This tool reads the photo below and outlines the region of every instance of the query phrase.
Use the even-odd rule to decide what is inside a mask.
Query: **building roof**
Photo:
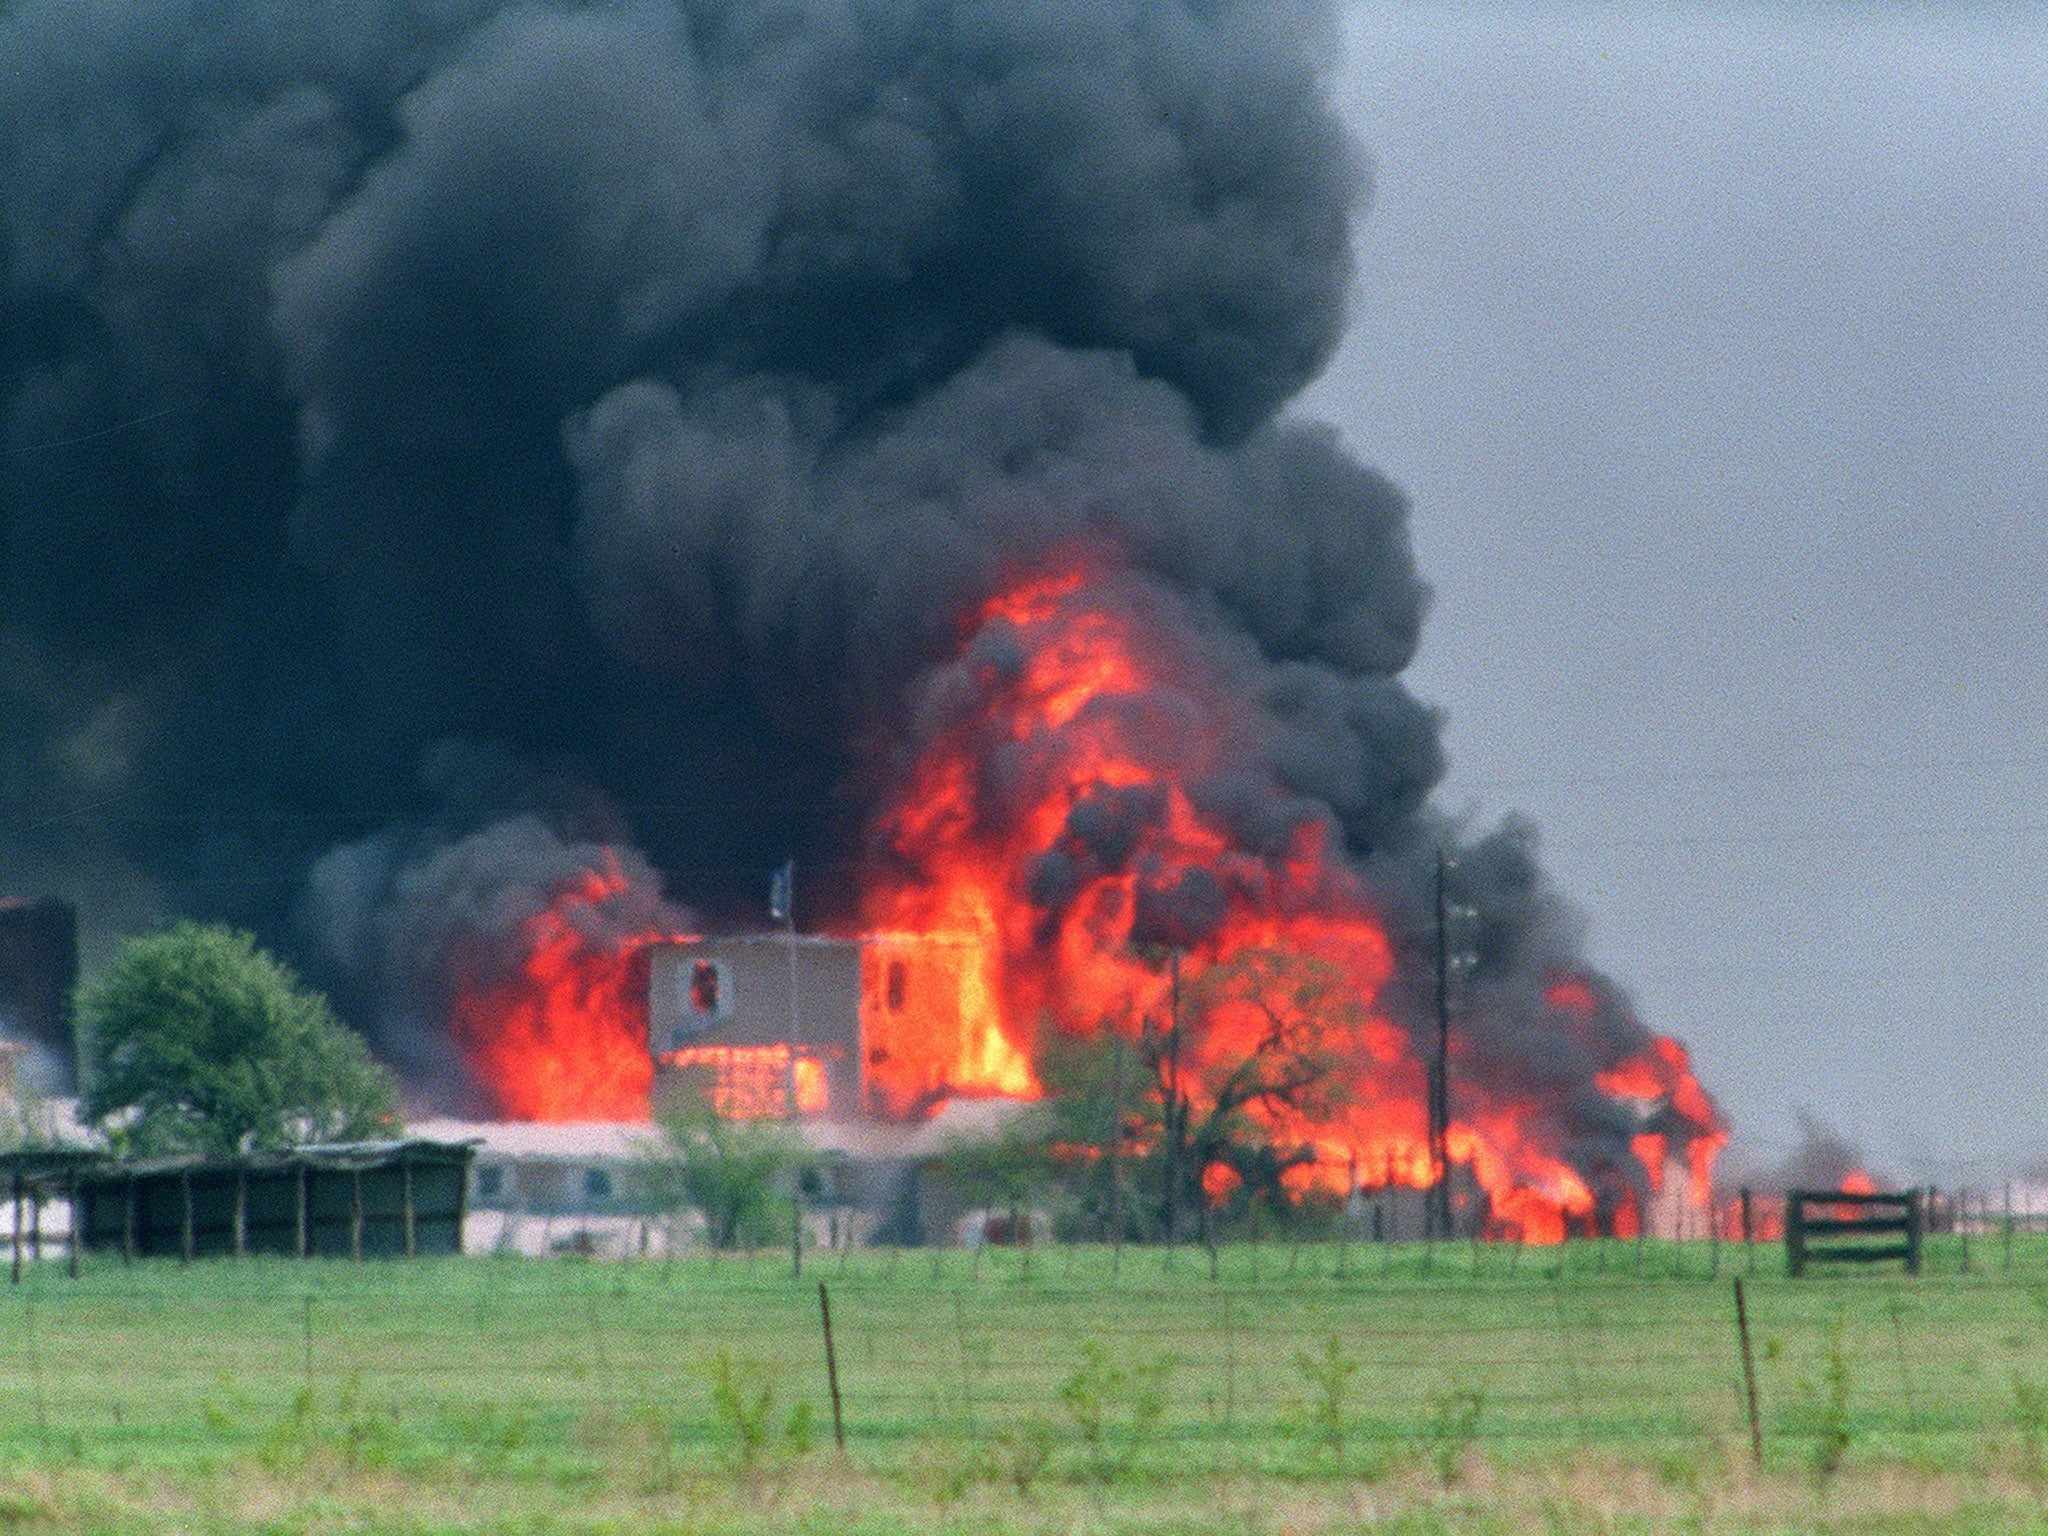
[[[43,1185],[72,1179],[97,1180],[230,1171],[265,1172],[303,1168],[342,1171],[380,1167],[401,1161],[466,1163],[474,1153],[471,1144],[413,1138],[405,1139],[307,1145],[289,1149],[224,1155],[196,1152],[124,1160],[104,1150],[80,1148],[31,1148],[0,1154],[0,1180],[10,1180],[17,1170],[26,1184]]]
[[[1034,1106],[1016,1099],[956,1099],[948,1101],[932,1119],[914,1124],[806,1119],[786,1122],[814,1152],[860,1159],[921,1159],[937,1155],[956,1143],[989,1140]],[[473,1143],[481,1154],[515,1158],[632,1160],[658,1147],[662,1132],[654,1122],[528,1122],[433,1119],[413,1123],[411,1129],[418,1135]]]

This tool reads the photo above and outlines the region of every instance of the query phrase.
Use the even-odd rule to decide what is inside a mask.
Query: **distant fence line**
[[[1656,1253],[1659,1272],[1757,1274],[1784,1260],[1786,1197],[1776,1191],[1720,1190],[1706,1207],[1685,1207],[1685,1219],[1627,1237],[1573,1238],[1558,1246],[1477,1233],[1467,1224],[1454,1236],[1419,1245],[1374,1221],[1370,1205],[1333,1220],[1327,1235],[1300,1240],[1369,1251],[1416,1246],[1451,1248],[1476,1244],[1495,1254],[1560,1246],[1597,1255],[1600,1269],[1639,1267]],[[465,1219],[461,1249],[475,1255],[502,1253],[624,1260],[660,1258],[671,1252],[704,1252],[703,1225],[687,1213],[643,1214],[471,1210]],[[1930,1265],[1959,1272],[2009,1270],[2015,1266],[2015,1240],[2048,1235],[2048,1191],[2028,1183],[1989,1186],[1922,1189],[1923,1233],[1936,1241],[1928,1250]],[[67,1200],[48,1197],[18,1205],[0,1198],[0,1242],[16,1263],[69,1262],[72,1212]],[[805,1211],[800,1241],[806,1254],[831,1254],[866,1245],[876,1222],[857,1208],[822,1206]],[[1288,1240],[1220,1221],[1213,1224],[1206,1242],[1189,1235],[1176,1245],[1176,1252],[1280,1247]],[[983,1240],[971,1223],[967,1235],[945,1232],[916,1248],[976,1248]],[[990,1221],[991,1246],[1007,1245],[1007,1218]],[[1114,1244],[1103,1238],[1092,1246],[1165,1251],[1159,1242]],[[2048,1269],[2048,1250],[2016,1262]],[[1025,1223],[1021,1230],[1043,1237],[1044,1223]],[[111,1245],[102,1234],[99,1258]]]
[[[1050,1254],[992,1253],[978,1274],[956,1250],[939,1267],[869,1250],[794,1284],[774,1255],[613,1267],[463,1266],[411,1280],[401,1268],[326,1262],[320,1288],[293,1288],[288,1260],[203,1263],[211,1283],[128,1284],[102,1264],[75,1286],[46,1271],[0,1301],[0,1445],[73,1454],[126,1438],[260,1448],[307,1415],[339,1413],[423,1445],[461,1446],[476,1436],[595,1434],[614,1422],[655,1423],[674,1444],[718,1451],[735,1430],[710,1383],[719,1369],[784,1410],[809,1402],[823,1435],[832,1399],[849,1446],[876,1454],[933,1437],[1013,1447],[1029,1436],[1086,1456],[1144,1456],[1194,1442],[1224,1450],[1283,1445],[1299,1456],[1533,1442],[1615,1448],[1649,1442],[1697,1443],[1723,1454],[1824,1458],[1857,1447],[1904,1453],[1954,1435],[2038,1448],[2048,1419],[2048,1343],[2038,1285],[1978,1275],[1638,1284],[1622,1267],[1449,1273],[1441,1244],[1433,1280],[1410,1251],[1388,1277],[1324,1243],[1266,1255],[1264,1278],[1208,1280],[1206,1265],[1149,1251],[1112,1276],[1102,1252],[1082,1250],[1070,1271]],[[830,1380],[822,1284],[830,1292]]]

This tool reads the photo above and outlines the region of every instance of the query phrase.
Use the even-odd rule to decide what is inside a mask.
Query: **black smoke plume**
[[[411,978],[464,913],[623,843],[712,921],[742,918],[782,857],[845,874],[880,763],[916,731],[917,682],[956,645],[958,616],[1006,575],[1080,542],[1105,547],[1200,618],[1257,718],[1262,780],[1334,820],[1410,947],[1425,945],[1433,849],[1468,839],[1427,805],[1443,767],[1439,718],[1401,686],[1427,608],[1400,494],[1319,428],[1280,415],[1337,342],[1367,177],[1320,87],[1336,28],[1320,0],[624,0],[611,4],[414,0],[18,0],[0,13],[0,442],[0,849],[17,875],[123,901],[247,922],[294,953],[431,1093],[461,1093]],[[1552,973],[1583,973],[1572,924],[1511,827],[1469,849],[1487,1016],[1473,1070],[1523,1076],[1555,1099],[1561,1132],[1620,1164],[1625,1127],[1590,1076],[1646,1036],[1612,987],[1594,1023],[1564,1027],[1540,1000]],[[828,878],[806,887],[817,918],[851,899]]]

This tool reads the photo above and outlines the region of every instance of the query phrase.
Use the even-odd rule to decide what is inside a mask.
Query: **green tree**
[[[705,1104],[695,1104],[660,1119],[660,1138],[646,1147],[642,1172],[652,1205],[667,1212],[689,1207],[703,1215],[708,1241],[721,1250],[787,1238],[792,1213],[784,1187],[801,1179],[812,1160],[798,1139],[778,1122],[725,1119]]]
[[[1138,1021],[1107,1021],[1095,1037],[1055,1041],[1041,1054],[1040,1073],[1052,1097],[1056,1142],[1065,1149],[1068,1177],[1085,1208],[1116,1230],[1173,1237],[1186,1210],[1208,1222],[1201,1182],[1205,1168],[1220,1162],[1238,1175],[1247,1200],[1257,1197],[1277,1207],[1285,1202],[1280,1173],[1306,1153],[1275,1125],[1330,1118],[1345,1099],[1345,1062],[1356,1058],[1366,1011],[1335,968],[1317,958],[1276,949],[1246,948],[1219,962],[1158,960],[1179,965],[1174,1004]]]
[[[186,922],[166,932],[133,941],[99,979],[80,993],[79,1014],[90,1042],[91,1078],[83,1109],[125,1151],[146,1155],[174,1151],[221,1153],[390,1133],[397,1126],[397,1090],[391,1075],[371,1057],[361,1038],[336,1019],[328,1003],[240,930]]]

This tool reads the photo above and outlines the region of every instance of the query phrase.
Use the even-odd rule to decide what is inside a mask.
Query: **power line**
[[[191,412],[199,408],[196,402],[181,402],[152,412],[122,420],[99,429],[67,437],[1,448],[0,454],[11,457],[75,446],[105,438],[173,415]]]
[[[1718,783],[1770,782],[1863,775],[2048,768],[2048,755],[2037,754],[2007,758],[1851,760],[1771,767],[1682,770],[1617,771],[1448,782],[1447,787],[1466,792],[1494,792],[1533,788],[1581,788]]]
[[[1543,839],[1542,846],[1546,851],[1681,847],[1730,847],[1883,846],[1891,844],[1961,843],[1989,844],[2048,835],[2048,822],[1955,828],[1899,828],[1846,831],[1802,831],[1747,834],[1692,833],[1642,837]]]

